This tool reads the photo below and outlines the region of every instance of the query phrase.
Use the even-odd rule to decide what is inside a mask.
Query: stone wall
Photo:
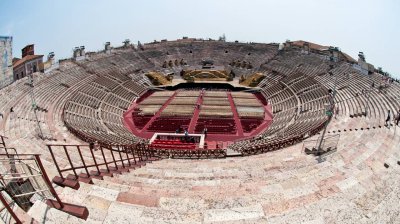
[[[2,36],[0,36],[0,89],[12,83],[13,81],[13,76],[12,57],[12,37]]]

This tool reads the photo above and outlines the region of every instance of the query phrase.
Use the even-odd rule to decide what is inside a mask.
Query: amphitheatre
[[[341,223],[400,223],[400,129],[391,119],[400,109],[400,83],[367,65],[361,52],[357,61],[336,47],[324,46],[303,41],[287,41],[283,43],[247,43],[187,38],[171,41],[164,40],[135,45],[126,41],[119,47],[106,46],[104,50],[96,52],[85,52],[77,47],[72,58],[60,60],[58,67],[47,73],[35,73],[0,90],[0,134],[2,198],[10,203],[0,211],[3,222],[50,223]],[[389,124],[384,124],[389,109],[392,114]]]

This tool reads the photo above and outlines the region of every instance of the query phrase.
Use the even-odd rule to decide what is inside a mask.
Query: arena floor
[[[222,94],[218,96],[210,96],[212,92],[204,90],[188,91],[190,90],[178,90],[174,91],[169,91],[168,95],[163,95],[163,92],[158,92],[158,96],[154,96],[154,93],[146,93],[138,100],[133,103],[124,115],[124,125],[135,135],[140,137],[150,139],[156,132],[171,133],[175,133],[177,129],[181,128],[182,133],[186,128],[189,133],[203,133],[204,129],[204,123],[215,120],[218,124],[210,124],[207,126],[208,132],[206,138],[208,145],[215,145],[218,141],[225,146],[234,141],[247,138],[252,137],[266,130],[272,122],[273,118],[271,105],[268,105],[262,95],[249,94],[250,99],[258,102],[260,106],[250,105],[237,105],[247,103],[242,101],[235,104],[234,99],[231,92],[225,90],[217,91]],[[150,107],[156,106],[157,110],[155,113],[148,116],[144,115],[135,115],[134,111],[151,97],[157,98],[154,103],[149,102]],[[251,114],[259,112],[261,107],[263,116],[256,118],[252,118],[240,116],[238,111],[247,112]],[[186,100],[195,99],[195,101],[178,103],[178,107],[173,103],[178,99],[182,99]],[[163,118],[169,119],[164,128],[162,124],[157,125],[156,122],[160,123]],[[146,120],[140,127],[134,122],[135,117],[141,121]],[[174,114],[164,114],[168,109],[166,108],[171,108]],[[176,123],[171,122],[171,117],[180,121]],[[203,115],[208,109],[211,109],[210,113]],[[222,110],[229,108],[224,115]],[[245,101],[249,100],[249,98],[239,98]],[[173,111],[180,107],[182,111]],[[163,103],[158,100],[164,98]],[[213,132],[213,126],[216,126],[215,129]]]

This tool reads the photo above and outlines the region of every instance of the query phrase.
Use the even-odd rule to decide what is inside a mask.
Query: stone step
[[[34,204],[30,209],[28,212],[28,216],[29,215],[40,223],[66,223],[77,224],[85,222],[85,220],[83,220],[64,212],[53,208],[48,207],[47,204],[42,201],[37,200]]]

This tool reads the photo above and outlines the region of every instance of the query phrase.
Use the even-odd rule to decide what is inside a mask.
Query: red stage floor
[[[273,118],[271,105],[265,105],[266,100],[264,100],[261,94],[256,97],[259,102],[264,106],[264,119],[260,120],[260,124],[250,132],[247,133],[243,131],[242,124],[237,111],[230,92],[227,92],[229,103],[232,109],[233,115],[233,119],[235,123],[236,129],[236,133],[222,133],[214,134],[208,133],[206,139],[207,144],[211,146],[218,143],[224,145],[225,147],[234,141],[240,140],[252,137],[257,135],[265,131],[269,126],[272,122]],[[138,106],[138,102],[133,102],[129,109],[124,113],[124,123],[127,128],[136,136],[143,138],[149,139],[154,135],[155,131],[150,131],[148,129],[154,121],[159,117],[161,113],[169,104],[176,95],[177,91],[185,91],[183,90],[177,90],[161,107],[155,115],[147,122],[141,130],[135,126],[133,119],[133,113],[134,109]],[[195,108],[193,115],[189,118],[190,120],[188,127],[189,134],[194,132],[196,126],[199,118],[200,109]],[[151,96],[151,94],[147,93],[138,100],[139,104],[147,97]],[[197,104],[202,105],[202,97],[198,97]],[[155,132],[165,132],[167,131],[157,131]]]

